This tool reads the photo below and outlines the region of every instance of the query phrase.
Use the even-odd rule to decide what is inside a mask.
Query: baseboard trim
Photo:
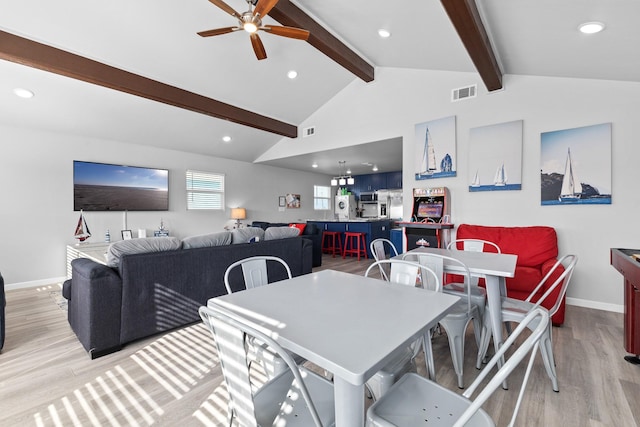
[[[624,313],[624,305],[613,304],[575,298],[571,298],[567,297],[565,302],[569,305],[578,306],[588,308],[620,313]]]
[[[5,291],[37,287],[48,286],[60,285],[68,278],[64,277],[58,277],[56,278],[51,278],[25,282],[21,282],[9,284],[5,284]]]

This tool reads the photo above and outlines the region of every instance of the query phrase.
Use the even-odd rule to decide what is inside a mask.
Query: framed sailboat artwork
[[[415,179],[418,180],[456,176],[456,120],[455,116],[452,116],[444,118],[422,123],[415,125]]]
[[[523,120],[509,122],[479,127],[470,129],[469,140],[469,155],[468,166],[469,192],[521,190],[522,184],[522,154],[523,132]]]
[[[541,205],[605,204],[611,204],[611,122],[589,126],[541,133]]]

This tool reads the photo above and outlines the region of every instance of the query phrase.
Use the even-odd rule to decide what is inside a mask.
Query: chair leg
[[[463,370],[464,360],[464,337],[467,326],[471,318],[465,319],[443,319],[440,322],[448,336],[449,344],[453,365],[457,376],[459,388],[464,388]]]
[[[423,340],[423,350],[425,357],[425,361],[428,374],[429,377],[432,381],[436,381],[434,359],[432,346],[431,335],[431,329],[424,334]]]
[[[552,383],[552,387],[555,392],[559,391],[556,369],[555,368],[555,363],[552,346],[551,328],[552,327],[550,322],[547,331],[541,336],[540,341],[540,350],[547,373]]]
[[[486,356],[490,342],[492,334],[491,324],[487,315],[486,318],[483,318],[483,324],[481,338],[480,343],[478,347],[478,352],[476,364],[476,369],[482,369],[482,365]]]

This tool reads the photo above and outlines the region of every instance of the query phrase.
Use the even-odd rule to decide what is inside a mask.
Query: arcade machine
[[[446,247],[450,238],[450,230],[454,227],[450,221],[449,190],[445,187],[436,187],[434,188],[414,188],[413,193],[413,208],[410,222],[401,222],[397,224],[404,228],[407,245],[406,251],[422,246],[427,247]]]

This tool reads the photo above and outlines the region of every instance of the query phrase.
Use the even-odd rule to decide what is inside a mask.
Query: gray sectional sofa
[[[84,258],[72,260],[72,278],[64,283],[63,294],[68,300],[68,321],[82,344],[92,359],[118,350],[126,343],[199,321],[198,308],[210,298],[226,294],[223,277],[228,266],[238,260],[257,255],[270,255],[282,258],[289,265],[294,276],[310,273],[312,269],[312,243],[307,239],[299,237],[270,240],[261,239],[254,243],[235,242],[218,246],[208,246],[195,239],[187,246],[187,239],[175,249],[141,253],[124,253],[110,250],[109,266]],[[286,279],[284,268],[269,265],[269,281]],[[198,245],[203,247],[193,247],[193,241]],[[117,267],[113,258],[115,252]]]

